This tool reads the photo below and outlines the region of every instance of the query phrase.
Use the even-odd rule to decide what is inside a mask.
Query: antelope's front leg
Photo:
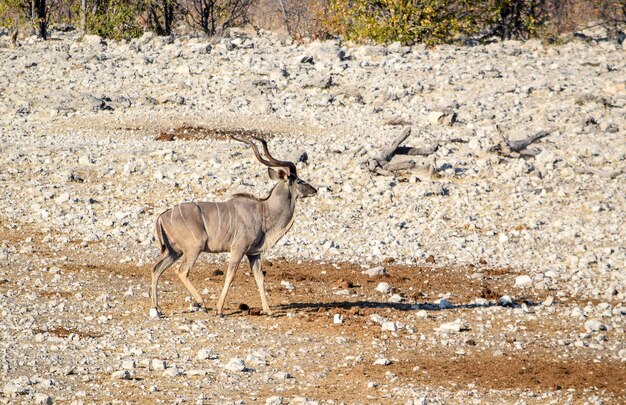
[[[273,315],[268,304],[264,284],[264,275],[261,269],[261,255],[255,255],[253,256],[248,256],[250,267],[254,275],[259,291],[261,299],[263,310],[267,315]]]
[[[222,315],[223,306],[229,289],[239,265],[242,258],[243,258],[244,252],[234,251],[231,251],[229,263],[224,285],[219,299],[217,305],[217,315]]]

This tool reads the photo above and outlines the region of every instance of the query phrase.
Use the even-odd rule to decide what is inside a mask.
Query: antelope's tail
[[[171,251],[171,249],[167,235],[165,232],[162,221],[162,217],[165,212],[157,217],[156,224],[156,234],[160,249],[161,253],[164,253],[166,250]]]

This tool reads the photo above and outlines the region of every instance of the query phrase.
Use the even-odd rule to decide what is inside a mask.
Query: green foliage
[[[469,33],[477,31],[475,13],[472,12],[480,2],[479,0],[451,1],[439,0],[330,0],[330,11],[326,23],[329,29],[352,40],[360,40],[369,39],[384,43],[398,41],[405,43],[410,42],[422,42],[430,45],[448,42],[461,33]]]
[[[104,38],[118,39],[129,39],[138,37],[142,35],[143,31],[142,27],[138,24],[138,17],[142,10],[142,3],[138,1],[122,0],[99,0],[95,10],[87,15],[87,24],[86,31],[92,34],[98,35]]]
[[[471,35],[486,30],[488,35],[501,37],[503,39],[525,39],[538,35],[547,15],[544,0],[492,0],[488,1],[474,0],[331,0],[328,15],[324,23],[328,31],[352,40],[372,40],[383,43],[398,41],[405,43],[412,42],[420,42],[430,45],[449,42],[461,35]]]
[[[16,17],[20,23],[30,20],[30,1],[26,0],[0,0],[0,26],[13,26]]]

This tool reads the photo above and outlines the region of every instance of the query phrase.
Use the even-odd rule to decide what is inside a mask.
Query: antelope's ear
[[[275,170],[271,168],[268,168],[268,174],[271,180],[284,180],[288,178],[288,175],[286,171],[282,169],[278,169],[278,171]]]

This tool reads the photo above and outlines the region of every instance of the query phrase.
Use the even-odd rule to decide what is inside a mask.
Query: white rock
[[[213,353],[213,350],[209,348],[203,348],[198,351],[196,358],[200,360],[215,359],[218,357]]]
[[[509,241],[509,237],[506,234],[502,233],[499,236],[498,240],[500,244],[503,244]]]
[[[446,332],[444,333],[454,332],[458,333],[462,330],[466,329],[465,325],[463,324],[461,320],[457,318],[455,321],[450,322],[442,324],[437,328],[435,330],[439,332]]]
[[[364,271],[362,273],[367,275],[371,277],[377,276],[384,275],[386,274],[386,270],[385,267],[380,266],[378,267],[374,267]]]
[[[22,395],[26,394],[31,390],[28,386],[14,382],[5,385],[3,389],[3,392],[5,396],[10,397],[16,395]]]
[[[292,378],[293,378],[291,374],[287,372],[282,371],[278,371],[280,372],[277,372],[273,375],[274,379],[279,380],[286,380]]]
[[[426,310],[420,310],[415,313],[415,315],[416,317],[424,319],[428,317],[428,314]]]
[[[336,324],[342,324],[343,322],[343,316],[340,314],[335,314],[333,319],[333,323]]]
[[[375,365],[379,365],[386,366],[391,364],[391,361],[386,358],[379,358],[375,360],[373,364]]]
[[[389,299],[389,302],[394,303],[399,303],[403,301],[403,297],[401,295],[397,294],[393,294]]]
[[[166,368],[166,362],[163,360],[157,359],[153,359],[151,362],[151,368],[154,370],[165,370]]]
[[[381,293],[386,294],[387,294],[391,293],[392,289],[392,288],[388,283],[384,282],[381,282],[377,285],[376,290],[377,291]]]
[[[290,291],[294,290],[296,288],[288,281],[282,280],[280,284],[287,290]]]
[[[438,303],[439,308],[442,309],[449,309],[454,308],[454,305],[449,301],[445,299],[440,299]]]
[[[370,316],[370,320],[374,322],[382,325],[383,323],[387,321],[387,319],[377,314],[373,314],[371,315]]]
[[[591,319],[587,321],[586,321],[584,325],[585,329],[588,333],[595,332],[603,330],[607,330],[607,327],[599,321],[595,319]]]
[[[515,278],[515,286],[523,287],[532,285],[532,279],[530,276],[526,275],[520,275]]]
[[[206,370],[198,369],[194,369],[190,370],[185,371],[185,375],[190,376],[205,376],[209,374],[210,373]]]
[[[111,378],[115,380],[126,380],[130,379],[130,373],[126,370],[119,370],[121,371],[116,371],[111,374]]]
[[[265,401],[265,405],[281,405],[283,402],[283,398],[279,396],[274,396],[267,398]]]
[[[511,297],[507,295],[506,295],[499,297],[498,303],[503,306],[509,306],[513,305],[513,301]]]
[[[183,374],[181,370],[180,370],[175,366],[168,368],[163,372],[163,376],[168,377],[176,377]]]
[[[156,308],[150,308],[149,313],[150,318],[155,319],[157,319],[161,316]]]
[[[224,369],[229,371],[236,372],[242,372],[246,370],[246,367],[243,359],[239,358],[231,358],[228,363],[224,365]]]
[[[135,361],[131,359],[132,360],[126,360],[122,362],[122,368],[125,370],[130,370],[135,369],[136,365]]]
[[[34,395],[34,403],[38,405],[49,405],[53,403],[52,397],[46,394],[40,393],[38,393]]]
[[[388,331],[395,332],[398,330],[397,326],[395,322],[384,322],[381,326],[382,330],[384,331]]]
[[[81,165],[90,165],[93,163],[93,159],[88,155],[81,155],[78,160],[78,163]]]

